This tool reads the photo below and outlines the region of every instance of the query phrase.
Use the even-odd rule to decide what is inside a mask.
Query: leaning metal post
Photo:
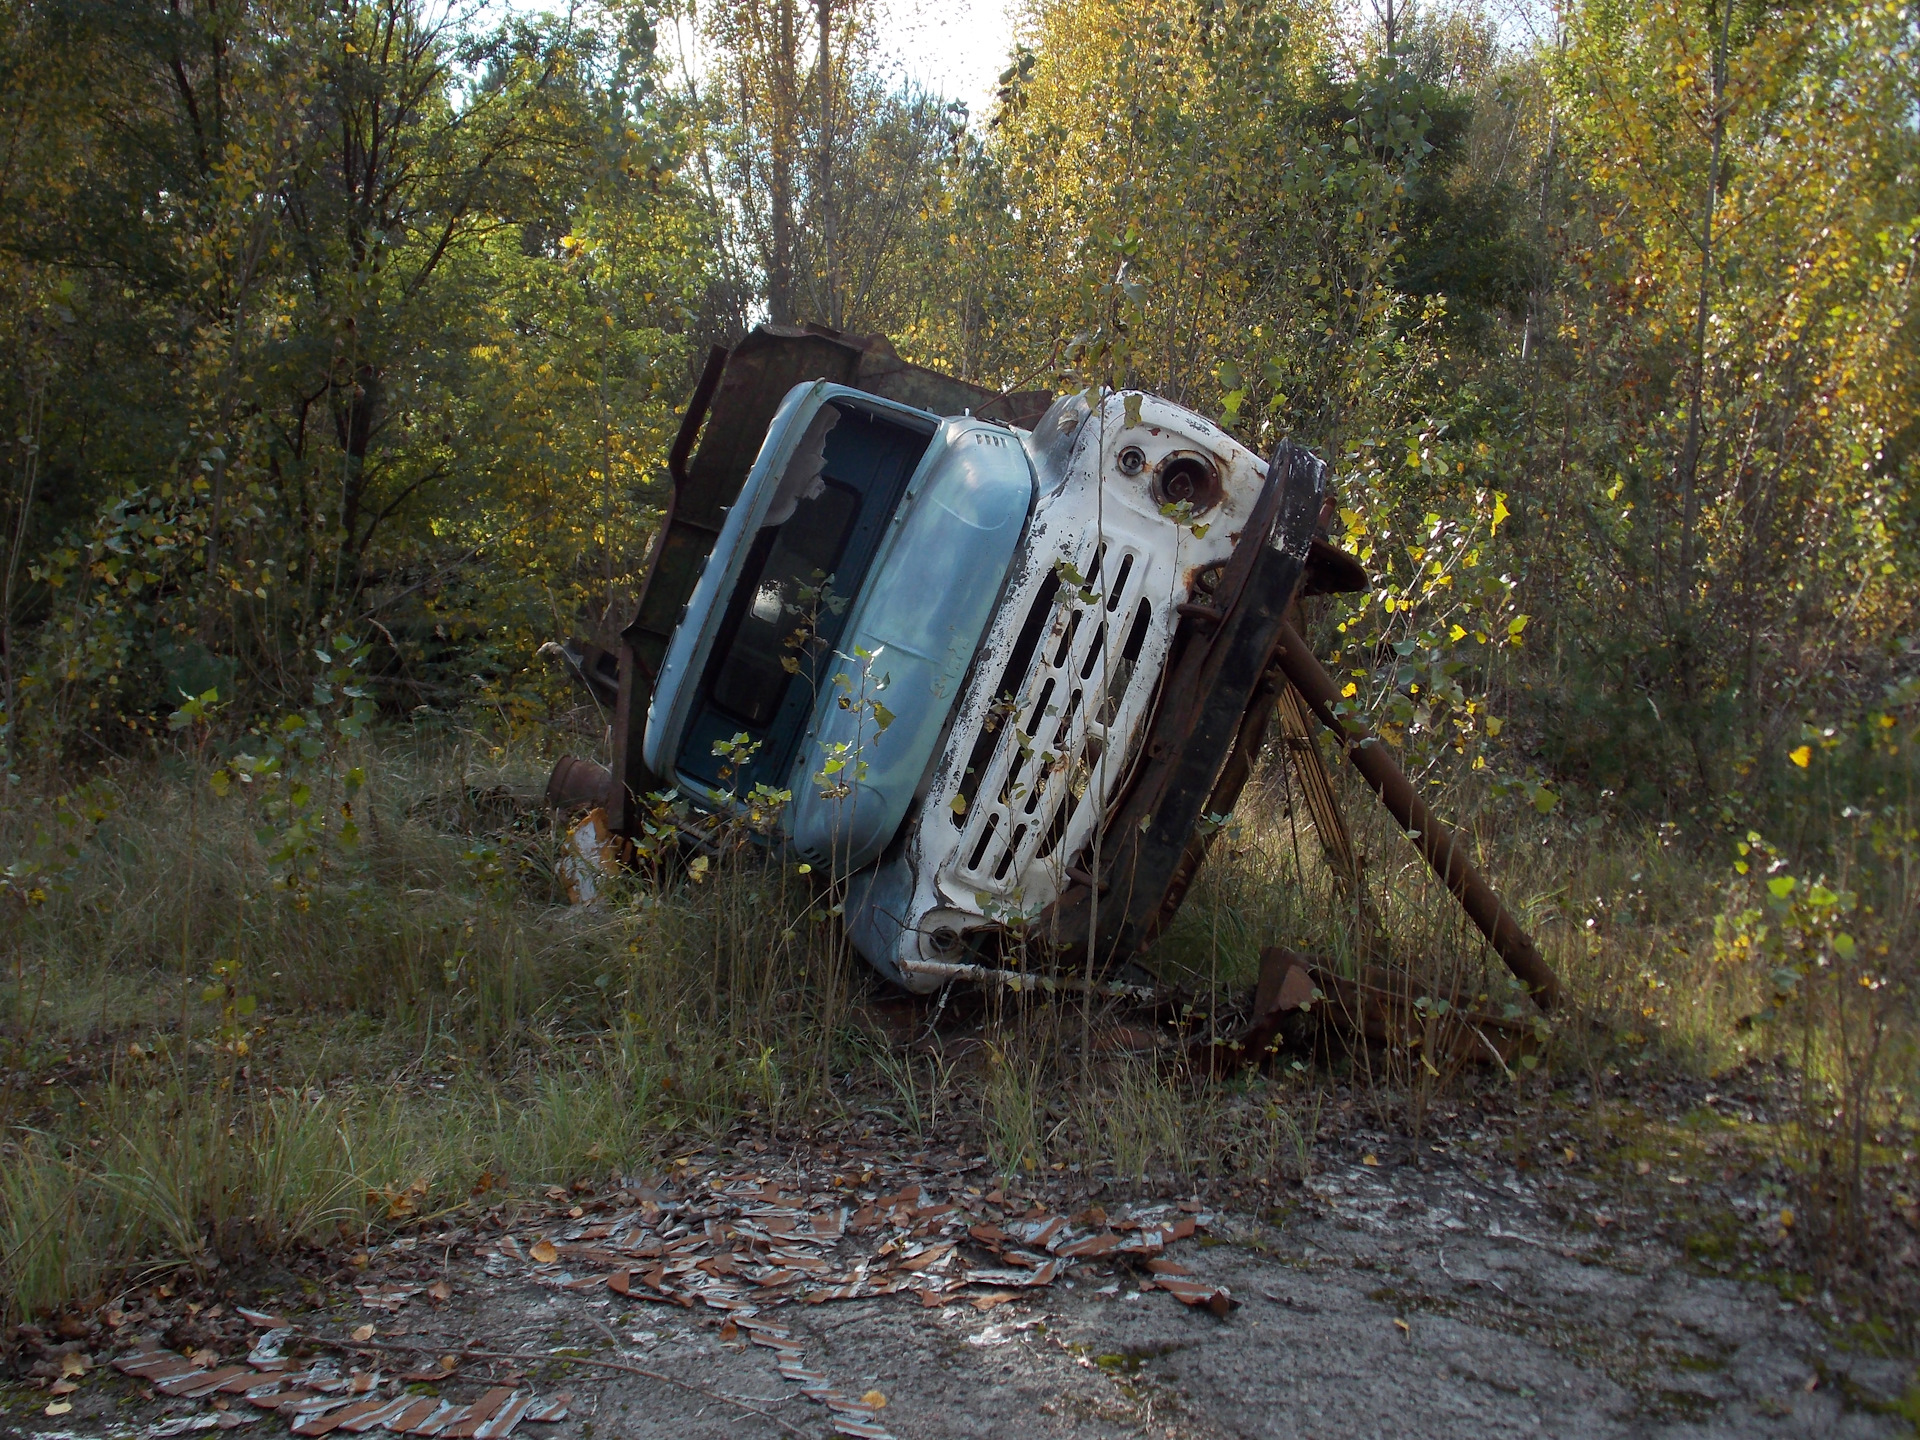
[[[1432,814],[1384,746],[1359,723],[1337,715],[1338,689],[1292,624],[1282,624],[1278,660],[1291,683],[1341,745],[1347,757],[1418,847],[1432,868],[1462,904],[1464,911],[1543,1010],[1551,1010],[1564,998],[1560,982],[1529,937],[1468,859],[1465,841]]]

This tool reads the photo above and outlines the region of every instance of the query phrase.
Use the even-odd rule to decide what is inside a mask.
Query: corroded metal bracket
[[[1219,1076],[1262,1063],[1281,1050],[1300,1052],[1376,1047],[1410,1056],[1417,1052],[1438,1075],[1490,1063],[1506,1071],[1539,1042],[1539,1031],[1526,1023],[1468,1007],[1461,995],[1436,999],[1418,995],[1386,971],[1368,969],[1357,979],[1341,976],[1328,966],[1280,946],[1264,950],[1249,1024],[1231,1038],[1192,1041],[1184,1052],[1185,1062],[1195,1074]]]

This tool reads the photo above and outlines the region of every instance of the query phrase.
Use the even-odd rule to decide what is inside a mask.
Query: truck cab
[[[1281,686],[1272,665],[1282,623],[1303,592],[1356,587],[1359,568],[1322,536],[1326,466],[1285,441],[1265,461],[1200,415],[1141,392],[1001,396],[900,362],[883,340],[764,328],[709,362],[672,455],[675,501],[654,549],[639,606],[612,652],[573,657],[615,699],[611,771],[563,761],[549,790],[555,801],[599,803],[611,831],[631,831],[647,795],[669,789],[713,813],[775,810],[776,839],[844,889],[844,917],[851,943],[889,981],[925,993],[961,978],[1016,977],[1040,964],[1112,966],[1147,944],[1171,916],[1207,847],[1205,816],[1232,808]]]

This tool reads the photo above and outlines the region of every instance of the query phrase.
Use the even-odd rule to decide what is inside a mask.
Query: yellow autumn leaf
[[[553,1263],[558,1257],[558,1252],[555,1246],[549,1241],[543,1239],[533,1243],[529,1253],[535,1262],[543,1265]]]
[[[1789,752],[1789,758],[1793,764],[1803,769],[1809,766],[1811,755],[1811,750],[1809,746],[1804,744]]]
[[[876,1409],[884,1408],[888,1402],[886,1396],[877,1389],[866,1391],[860,1398],[863,1403]]]

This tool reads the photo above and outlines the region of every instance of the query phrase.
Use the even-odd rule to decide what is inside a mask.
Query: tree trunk
[[[778,0],[773,54],[769,58],[771,99],[769,208],[770,212],[770,249],[767,278],[769,318],[774,324],[787,325],[794,322],[793,299],[793,152],[796,129],[796,20],[794,0]]]
[[[844,324],[843,308],[836,272],[831,181],[832,123],[831,45],[832,0],[817,0],[818,49],[817,76],[819,120],[815,207],[820,231],[822,271],[827,323],[837,328]]]
[[[1690,601],[1695,560],[1695,542],[1699,508],[1696,482],[1701,441],[1706,332],[1711,294],[1714,226],[1720,183],[1724,134],[1726,71],[1732,0],[1722,0],[1721,29],[1712,77],[1713,107],[1710,165],[1701,236],[1700,278],[1692,347],[1688,420],[1677,471],[1682,509],[1679,566],[1683,606]]]

